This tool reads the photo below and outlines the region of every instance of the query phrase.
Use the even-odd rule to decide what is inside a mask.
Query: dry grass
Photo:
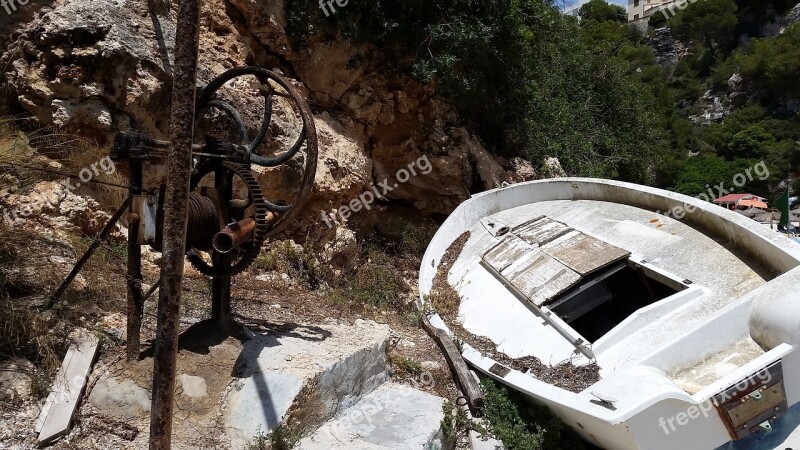
[[[4,237],[0,242],[0,359],[16,356],[23,357],[32,361],[41,368],[43,373],[34,377],[34,394],[41,395],[46,384],[40,378],[53,375],[60,364],[61,356],[66,348],[66,333],[59,332],[58,321],[52,313],[40,314],[34,305],[41,297],[36,290],[42,285],[48,286],[59,278],[45,267],[35,268],[29,272],[21,269],[33,261],[31,258],[43,257],[32,233],[0,227],[0,232]],[[35,273],[33,277],[27,273]]]
[[[452,243],[445,252],[439,265],[433,283],[431,292],[427,298],[427,300],[435,311],[442,316],[454,320],[457,315],[461,300],[460,296],[457,292],[450,284],[448,280],[448,275],[451,268],[462,252],[465,245],[471,235],[469,232],[465,232]]]
[[[12,166],[28,165],[35,156],[34,150],[29,145],[24,133],[18,130],[14,121],[9,118],[0,118],[0,165],[5,165],[2,169],[3,174],[0,178],[0,188],[4,189],[13,188],[25,188],[31,186],[41,178],[39,173],[23,168]]]
[[[108,156],[106,150],[98,147],[95,141],[71,134],[57,128],[36,126],[30,119],[16,116],[0,117],[0,165],[4,165],[3,172],[17,179],[0,180],[2,184],[13,183],[20,189],[24,189],[42,180],[61,180],[63,176],[28,168],[37,167],[49,170],[57,169],[61,172],[78,175],[81,170],[95,166],[99,172],[96,176],[93,169],[93,180],[125,185],[126,179],[118,170],[106,174],[97,163]],[[112,205],[118,205],[124,200],[125,194],[124,190],[95,183],[91,185],[92,193],[97,199]]]

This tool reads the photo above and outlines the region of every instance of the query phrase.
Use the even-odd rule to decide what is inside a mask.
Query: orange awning
[[[738,201],[738,206],[744,206],[762,209],[767,209],[768,205],[765,203],[759,200],[755,199],[749,200],[743,200],[745,199]]]

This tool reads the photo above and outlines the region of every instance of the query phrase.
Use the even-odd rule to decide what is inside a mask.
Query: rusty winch
[[[229,277],[241,273],[253,263],[267,238],[283,229],[295,216],[311,191],[316,168],[317,147],[315,127],[310,109],[296,90],[286,79],[274,72],[256,67],[232,69],[212,81],[201,93],[197,102],[197,123],[203,122],[203,115],[214,110],[224,115],[231,128],[225,130],[235,141],[221,140],[214,136],[219,130],[207,133],[198,126],[195,134],[201,142],[194,145],[194,166],[190,189],[187,243],[187,257],[196,270],[210,277]],[[128,160],[131,168],[132,194],[130,222],[139,228],[134,237],[137,244],[150,246],[160,251],[163,188],[152,192],[141,192],[143,163],[160,164],[169,150],[169,142],[157,141],[136,132],[122,132],[117,135],[111,157],[116,161]],[[305,165],[300,189],[291,205],[273,203],[266,198],[250,166],[276,167],[287,164],[304,148]],[[302,122],[302,128],[291,147],[273,156],[265,156],[259,151],[269,137],[273,113],[273,102],[276,95],[289,99]],[[257,135],[251,139],[243,115],[234,106],[219,95],[219,91],[228,84],[248,77],[258,81],[258,92],[264,97],[264,114]]]
[[[306,102],[288,80],[276,72],[256,67],[243,67],[227,71],[202,89],[196,102],[192,176],[190,182],[186,252],[187,259],[198,271],[212,279],[212,320],[219,322],[229,321],[231,278],[247,269],[257,258],[267,238],[283,230],[296,216],[311,192],[316,171],[317,139],[313,116]],[[170,142],[156,140],[134,130],[117,134],[111,154],[113,161],[128,163],[130,174],[129,195],[96,242],[105,239],[116,221],[127,212],[129,226],[128,245],[128,344],[129,358],[138,353],[138,332],[144,301],[151,296],[160,283],[155,283],[149,293],[142,293],[141,254],[143,246],[149,246],[158,251],[162,250],[165,187],[163,179],[152,188],[145,188],[145,180],[157,179],[170,148]],[[257,180],[254,165],[278,172],[280,166],[290,166],[281,174],[291,173],[297,186],[292,198],[270,201]],[[283,120],[301,125],[292,136],[281,136],[283,144],[271,133],[270,127],[277,112]],[[95,249],[94,245],[80,261],[48,305],[54,304]],[[242,91],[263,97],[263,115],[259,117],[252,111],[253,98],[241,99]],[[276,101],[283,102],[284,107],[276,112]]]

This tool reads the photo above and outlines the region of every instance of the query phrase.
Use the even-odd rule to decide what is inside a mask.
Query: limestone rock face
[[[800,22],[800,4],[793,7],[790,11],[786,13],[782,20],[784,29],[794,24],[795,23]]]
[[[465,128],[455,109],[437,96],[432,85],[423,85],[406,75],[389,75],[382,69],[379,51],[365,60],[368,48],[315,35],[298,45],[287,36],[284,1],[231,0],[203,0],[202,7],[198,85],[204,85],[227,69],[251,64],[275,70],[287,76],[313,107],[321,146],[314,192],[303,220],[319,223],[320,211],[338,209],[386,179],[391,188],[376,201],[376,207],[361,213],[369,215],[394,202],[414,207],[422,213],[448,213],[472,193],[535,177],[529,164],[505,161],[490,154],[477,136]],[[42,125],[49,125],[93,139],[103,148],[109,148],[116,131],[134,129],[157,139],[167,139],[175,32],[175,6],[146,0],[61,0],[18,21],[19,32],[6,36],[9,45],[0,57],[0,67],[7,67],[0,79],[13,93],[13,109],[29,113]],[[298,157],[285,167],[259,169],[258,177],[270,200],[292,202],[302,179],[303,159]],[[291,146],[300,131],[296,112],[285,98],[276,99],[268,151],[279,152]],[[226,95],[236,100],[254,135],[264,103],[252,85],[243,84],[226,87]],[[411,171],[409,165],[417,162],[426,164]],[[400,170],[410,171],[408,180]]]
[[[160,41],[165,46],[171,46],[174,39],[174,23],[161,21],[158,33],[154,29],[144,1],[118,2],[111,0],[101,1],[67,1],[54,4],[52,9],[30,23],[1,59],[11,65],[4,77],[16,92],[20,106],[35,117],[43,125],[56,125],[97,138],[102,143],[106,141],[112,129],[127,129],[134,122],[145,131],[155,133],[164,127],[156,117],[168,109],[168,96],[165,87],[168,48],[160,49],[158,35],[164,36]]]
[[[677,63],[685,53],[686,49],[672,34],[669,28],[663,27],[653,31],[652,35],[648,43],[654,50],[659,65],[674,68]]]
[[[690,120],[696,124],[707,125],[713,123],[718,122],[728,115],[729,115],[731,111],[730,104],[727,102],[723,102],[723,98],[713,95],[711,91],[707,91],[699,100],[698,104],[703,108],[703,112],[698,115],[690,116]]]

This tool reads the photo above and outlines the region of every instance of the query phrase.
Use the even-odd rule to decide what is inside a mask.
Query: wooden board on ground
[[[99,346],[99,340],[93,336],[83,338],[78,344],[70,346],[53,384],[52,388],[36,424],[36,431],[39,435],[37,441],[40,446],[49,443],[67,433],[93,365]]]

